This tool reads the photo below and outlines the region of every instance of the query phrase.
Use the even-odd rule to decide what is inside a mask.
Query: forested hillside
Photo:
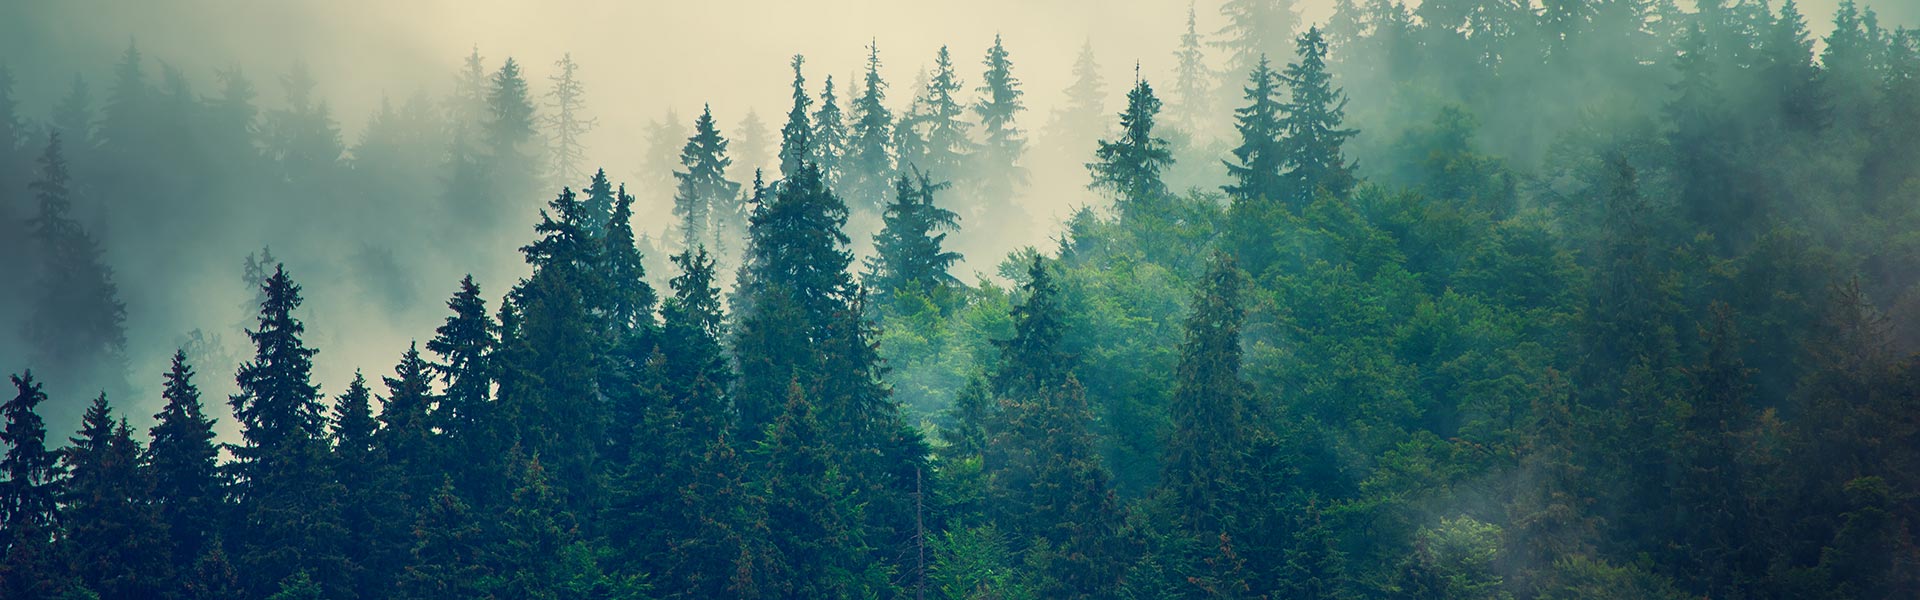
[[[1111,54],[1174,64],[1165,77],[1108,82],[1089,43],[1067,79],[1041,80],[1022,71],[1020,38],[942,47],[911,82],[885,80],[880,38],[843,40],[867,48],[862,64],[819,65],[791,55],[790,103],[736,116],[704,110],[655,125],[631,188],[582,141],[619,99],[593,96],[569,54],[542,80],[474,48],[444,93],[385,101],[352,141],[305,66],[275,75],[271,102],[236,68],[202,79],[128,44],[106,80],[19,81],[0,72],[0,354],[12,385],[0,397],[0,599],[104,599],[647,598],[1920,599],[1920,34],[1847,0],[1827,20],[1785,0],[1544,0],[1337,0],[1327,19],[1305,19],[1290,0],[1229,0],[1137,18],[1185,18],[1185,35]],[[326,320],[391,329],[399,312],[426,309],[442,318],[340,384],[322,383]],[[167,364],[138,359],[127,341],[131,319],[227,310],[229,288],[247,294],[228,324],[162,321],[180,341]],[[1062,223],[1039,223],[1060,180],[1091,193]],[[65,90],[49,112],[14,101],[25,86]],[[1033,86],[1065,90],[1053,107],[1028,106]],[[304,304],[338,285],[330,313]],[[73,429],[57,407],[87,407]]]

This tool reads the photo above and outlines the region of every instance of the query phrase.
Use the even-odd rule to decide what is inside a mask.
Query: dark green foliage
[[[832,76],[826,78],[820,98],[820,107],[813,113],[811,122],[814,128],[809,138],[809,160],[818,164],[830,187],[837,187],[844,173],[843,160],[848,153],[849,131],[836,94]]]
[[[725,230],[725,224],[729,222],[724,213],[733,205],[733,200],[739,193],[740,184],[726,180],[726,169],[733,163],[727,154],[728,142],[717,129],[709,106],[695,122],[695,134],[687,140],[680,156],[682,170],[673,172],[677,183],[673,214],[680,219],[681,246],[685,252],[704,246],[718,251],[725,236],[738,234]]]
[[[919,292],[938,297],[940,292],[960,283],[949,271],[962,257],[959,253],[945,250],[943,245],[948,232],[958,228],[958,216],[951,211],[934,204],[935,193],[950,187],[944,182],[936,184],[923,172],[913,168],[913,176],[901,175],[895,182],[895,200],[886,207],[883,216],[885,226],[874,238],[875,257],[869,260],[870,273],[862,283],[882,294]]]
[[[812,140],[813,129],[810,123],[808,109],[812,102],[806,91],[803,72],[804,57],[796,54],[791,61],[794,77],[792,88],[792,107],[789,112],[787,121],[781,130],[781,142],[778,154],[780,161],[780,172],[783,178],[793,178],[799,173],[803,165],[815,157]]]
[[[1026,147],[1025,133],[1015,123],[1018,114],[1026,109],[1018,78],[1012,74],[1012,62],[1000,36],[996,35],[994,43],[988,50],[982,62],[985,67],[981,84],[976,90],[980,97],[971,108],[980,125],[983,139],[975,156],[979,169],[975,175],[982,200],[994,207],[1007,206],[1015,190],[1027,182],[1028,173],[1021,163]]]
[[[1323,33],[1314,26],[1298,38],[1297,46],[1298,62],[1289,64],[1281,75],[1291,89],[1291,97],[1284,107],[1286,117],[1282,120],[1286,170],[1283,178],[1287,182],[1286,199],[1297,209],[1304,208],[1322,193],[1338,198],[1345,197],[1356,183],[1352,165],[1345,157],[1341,146],[1358,131],[1343,128],[1347,100],[1343,92],[1333,84],[1325,63],[1328,51]]]
[[[71,176],[59,132],[50,134],[44,151],[38,160],[40,176],[28,186],[38,201],[38,210],[28,223],[38,264],[28,267],[32,277],[24,284],[32,303],[23,333],[32,347],[32,360],[44,366],[42,375],[59,387],[76,390],[103,387],[116,391],[124,390],[124,361],[126,307],[120,300],[112,269],[106,264],[102,245],[74,217]]]
[[[893,153],[893,113],[886,103],[887,84],[879,74],[880,62],[876,43],[870,43],[862,89],[851,105],[852,121],[850,134],[843,162],[839,189],[854,210],[873,210],[881,208],[886,200],[890,181],[895,168]]]
[[[1137,80],[1127,97],[1127,108],[1119,116],[1119,136],[1111,140],[1101,140],[1095,153],[1096,162],[1087,164],[1093,178],[1092,188],[1112,193],[1123,214],[1145,211],[1150,213],[1169,193],[1160,175],[1174,161],[1165,140],[1155,136],[1153,127],[1162,103],[1154,96],[1151,86],[1145,80]]]
[[[968,134],[970,123],[964,120],[965,106],[957,96],[964,86],[954,69],[948,49],[943,45],[936,55],[933,72],[917,102],[917,112],[912,129],[924,140],[924,150],[911,154],[902,144],[901,157],[914,156],[919,160],[903,161],[903,166],[915,166],[943,179],[953,177],[960,173],[975,150]]]
[[[153,499],[173,545],[171,555],[175,565],[191,565],[202,553],[207,552],[218,537],[218,527],[228,514],[223,479],[217,468],[218,448],[215,444],[214,419],[204,414],[199,390],[192,381],[194,374],[184,351],[175,351],[162,393],[166,404],[155,417],[146,459],[154,481]]]
[[[6,473],[4,495],[0,497],[0,509],[9,530],[24,531],[34,527],[47,527],[55,524],[57,500],[55,482],[66,473],[59,461],[60,454],[45,446],[46,431],[44,422],[37,409],[48,398],[30,372],[20,375],[9,376],[17,393],[0,408],[5,418],[4,434],[8,449],[0,469]]]
[[[104,394],[87,411],[79,435],[62,454],[70,477],[64,482],[61,519],[71,523],[66,529],[66,540],[73,548],[73,569],[87,588],[103,599],[128,600],[154,597],[168,591],[172,573],[166,526],[154,504],[152,472],[141,462],[142,451],[124,420],[116,423]]]
[[[1278,95],[1279,77],[1269,68],[1267,58],[1263,55],[1250,75],[1244,95],[1249,104],[1235,110],[1241,142],[1233,151],[1235,160],[1227,163],[1228,173],[1235,181],[1224,188],[1236,203],[1263,203],[1280,201],[1285,198],[1282,171],[1290,157],[1282,139],[1284,132],[1284,108]]]

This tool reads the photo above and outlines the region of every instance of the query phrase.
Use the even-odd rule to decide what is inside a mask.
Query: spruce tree
[[[509,57],[488,81],[485,98],[486,111],[482,136],[487,153],[483,163],[495,202],[489,210],[511,210],[514,202],[532,193],[540,180],[538,166],[540,162],[534,146],[536,135],[535,112],[528,86],[516,61]]]
[[[335,402],[330,422],[333,451],[331,465],[333,477],[341,487],[341,521],[347,535],[345,551],[350,562],[350,579],[354,589],[380,589],[390,586],[405,540],[394,534],[406,523],[405,499],[397,488],[396,470],[375,442],[382,434],[372,408],[372,395],[362,374],[356,370],[354,378]]]
[[[923,92],[924,105],[919,115],[920,129],[923,129],[926,143],[923,163],[915,165],[937,177],[946,178],[956,177],[963,172],[964,165],[974,150],[968,131],[970,124],[963,119],[965,108],[956,95],[962,88],[962,83],[955,72],[947,46],[942,46],[936,56],[934,71]]]
[[[866,518],[853,481],[845,471],[830,435],[799,382],[789,384],[784,408],[757,449],[755,458],[765,490],[768,532],[772,547],[781,558],[774,586],[781,598],[849,598],[891,594],[890,583],[864,526]]]
[[[1155,120],[1162,103],[1155,97],[1151,87],[1145,80],[1137,80],[1129,94],[1127,109],[1119,115],[1120,132],[1113,140],[1100,140],[1095,153],[1095,162],[1086,164],[1093,177],[1091,188],[1112,193],[1123,215],[1128,215],[1155,205],[1166,198],[1168,191],[1160,175],[1174,161],[1166,141],[1154,135]]]
[[[440,381],[442,394],[431,415],[435,428],[442,432],[447,457],[482,457],[478,460],[453,460],[441,467],[454,476],[462,489],[473,489],[473,479],[487,471],[481,466],[491,462],[484,457],[496,455],[497,425],[492,408],[494,377],[491,359],[497,343],[494,324],[489,316],[479,287],[470,275],[462,278],[460,290],[446,302],[451,312],[425,347],[439,359],[430,366]]]
[[[738,196],[740,184],[726,179],[726,170],[734,163],[727,153],[729,143],[718,130],[708,105],[696,121],[694,135],[688,138],[680,156],[681,169],[673,174],[678,183],[672,213],[680,219],[680,244],[683,251],[690,251],[700,247],[719,248],[721,244],[722,221],[730,220],[726,214],[733,204],[732,199]]]
[[[116,422],[104,395],[99,396],[86,413],[80,434],[62,456],[70,475],[65,484],[62,515],[67,540],[72,544],[75,574],[102,599],[129,600],[154,597],[167,591],[173,575],[166,528],[153,501],[153,479],[141,461],[142,450],[124,420]]]
[[[1776,99],[1775,121],[1791,132],[1811,132],[1826,124],[1828,106],[1819,86],[1820,72],[1814,61],[1813,43],[1804,17],[1793,0],[1784,0],[1778,14],[1759,42],[1761,57],[1761,76],[1765,91]]]
[[[773,156],[770,152],[773,147],[771,136],[767,127],[756,111],[750,109],[735,129],[737,133],[731,145],[736,162],[740,165],[742,172],[759,172],[772,167]],[[742,235],[738,230],[734,235]]]
[[[156,422],[150,431],[147,460],[152,471],[155,485],[154,500],[173,543],[172,556],[174,565],[190,565],[214,543],[227,511],[223,478],[218,470],[218,448],[215,443],[214,419],[204,414],[199,389],[191,382],[194,375],[184,351],[176,351],[163,388],[164,407],[154,417]]]
[[[1296,53],[1300,61],[1288,65],[1282,76],[1291,88],[1291,97],[1284,107],[1282,142],[1288,155],[1285,175],[1287,200],[1298,210],[1310,204],[1322,193],[1343,199],[1356,185],[1352,164],[1345,157],[1341,146],[1358,131],[1343,128],[1344,111],[1347,100],[1343,92],[1332,84],[1331,74],[1326,69],[1327,46],[1320,29],[1313,27],[1299,37]]]
[[[892,135],[893,115],[886,103],[887,84],[881,77],[877,43],[870,43],[862,89],[851,105],[853,121],[843,171],[841,190],[849,205],[856,210],[878,210],[885,202],[889,179],[894,170]]]
[[[49,135],[48,144],[40,159],[41,176],[29,186],[38,200],[39,212],[29,223],[40,261],[33,292],[36,296],[24,332],[32,345],[34,362],[48,366],[55,386],[98,386],[118,390],[124,389],[125,314],[112,269],[105,264],[101,244],[71,215],[70,174],[58,132]]]
[[[606,174],[604,169],[597,169],[581,192],[585,197],[581,201],[582,219],[584,227],[591,236],[602,238],[607,236],[607,228],[617,200],[616,191],[613,184]]]
[[[398,476],[396,492],[402,494],[410,506],[418,505],[433,494],[440,478],[438,453],[441,446],[439,435],[433,430],[430,412],[437,399],[432,389],[432,367],[420,354],[416,344],[410,346],[394,369],[394,376],[381,378],[388,393],[382,400],[378,430],[371,440],[380,458]]]
[[[1027,183],[1027,171],[1021,164],[1025,150],[1025,132],[1014,123],[1018,114],[1025,110],[1019,81],[1012,73],[1012,63],[1000,37],[997,33],[993,46],[989,48],[982,63],[985,67],[981,85],[976,90],[978,98],[971,108],[982,130],[983,139],[976,156],[980,168],[976,175],[982,198],[992,206],[1008,206],[1016,188]]]
[[[1262,56],[1283,57],[1294,48],[1289,47],[1299,20],[1293,0],[1226,0],[1219,9],[1226,22],[1217,34],[1221,40],[1217,44],[1227,52],[1228,73],[1252,72]]]
[[[1241,143],[1232,152],[1235,159],[1226,163],[1228,173],[1235,181],[1223,188],[1236,203],[1260,203],[1285,201],[1287,187],[1281,173],[1290,158],[1288,148],[1282,141],[1287,116],[1279,97],[1279,81],[1264,55],[1251,74],[1245,92],[1247,105],[1235,110]]]
[[[319,386],[311,382],[312,358],[316,351],[303,345],[304,324],[292,315],[302,301],[299,288],[280,265],[263,285],[264,298],[255,327],[247,332],[257,348],[253,359],[241,365],[235,379],[240,392],[229,399],[245,442],[233,449],[237,494],[243,513],[240,545],[246,550],[239,565],[246,589],[255,594],[265,594],[296,573],[313,572],[332,590],[344,589],[348,572],[341,550],[346,536],[337,507],[341,491],[330,475]]]
[[[452,479],[444,479],[433,497],[429,498],[410,529],[411,544],[407,561],[395,585],[395,597],[410,600],[458,600],[485,596],[485,584],[496,579],[480,556],[487,540],[482,525],[476,521],[469,506],[457,495]]]
[[[551,171],[553,177],[561,181],[575,181],[585,175],[585,149],[581,137],[592,131],[597,121],[585,114],[585,87],[577,75],[578,66],[567,52],[554,64],[558,71],[549,78],[551,88],[547,94],[547,113],[544,120],[550,131],[548,135],[548,156],[552,162]]]
[[[1172,94],[1174,102],[1172,107],[1173,121],[1194,137],[1206,136],[1213,105],[1212,97],[1213,73],[1207,63],[1202,47],[1201,35],[1197,33],[1197,23],[1195,3],[1190,0],[1187,15],[1186,28],[1174,53],[1176,61],[1174,88]],[[1267,58],[1263,55],[1260,64],[1264,65]]]
[[[1051,117],[1049,137],[1054,138],[1053,147],[1070,148],[1076,151],[1104,137],[1108,115],[1106,107],[1107,93],[1105,82],[1089,41],[1082,46],[1073,66],[1073,83],[1064,90],[1066,101]]]
[[[0,441],[4,441],[8,448],[0,468],[7,476],[0,483],[0,519],[11,532],[46,531],[57,523],[57,483],[66,472],[59,460],[60,454],[47,448],[45,444],[46,432],[44,422],[38,413],[38,406],[48,399],[40,383],[34,381],[32,371],[9,377],[17,393],[0,408],[5,418],[4,430],[0,430]]]
[[[91,89],[84,77],[76,75],[65,94],[54,107],[51,116],[51,124],[77,150],[83,151],[93,148],[96,128],[95,110]]]
[[[896,180],[896,199],[885,208],[883,230],[874,236],[875,256],[868,261],[871,273],[864,283],[882,295],[902,292],[934,295],[940,289],[961,284],[950,274],[951,266],[961,259],[961,254],[942,248],[947,232],[958,228],[958,215],[934,203],[935,194],[949,186],[945,182],[934,184],[927,175],[915,169],[912,177],[903,174]]]
[[[282,178],[296,186],[328,186],[338,174],[345,148],[339,129],[326,102],[314,97],[317,84],[305,63],[297,61],[283,81],[287,98],[287,108],[270,113],[264,122],[268,155],[278,166]]]
[[[792,105],[785,124],[781,130],[781,141],[779,151],[780,169],[783,179],[795,177],[800,171],[802,165],[812,159],[814,150],[811,140],[812,132],[808,110],[812,102],[806,91],[803,71],[804,57],[796,54],[790,63],[795,76],[792,85]]]
[[[825,80],[823,90],[819,98],[820,106],[812,115],[813,131],[809,138],[810,142],[809,152],[810,160],[818,163],[830,188],[839,189],[844,173],[843,162],[848,153],[849,131],[835,91],[833,78],[830,74]]]

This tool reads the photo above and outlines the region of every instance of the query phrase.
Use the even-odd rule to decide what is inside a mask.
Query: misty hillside
[[[0,366],[0,599],[230,600],[778,598],[1109,599],[1920,599],[1920,55],[1920,4],[1749,0],[1310,0],[619,3],[22,1],[0,4]]]

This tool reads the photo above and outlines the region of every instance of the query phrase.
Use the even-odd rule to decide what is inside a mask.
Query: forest
[[[155,56],[134,36],[62,39],[52,24],[77,15],[52,2],[1,9],[0,86],[0,458],[0,598],[26,600],[709,599],[1920,599],[1920,29],[1920,11],[1839,1],[1817,15],[1785,0],[1364,0],[1114,4],[1119,19],[1177,23],[1179,35],[1100,46],[1007,36],[945,40],[931,56],[889,54],[887,33],[803,32],[860,51],[857,65],[754,49],[789,78],[760,82],[785,102],[726,114],[719,102],[649,122],[640,136],[591,134],[630,101],[597,90],[582,64],[668,58],[570,54],[533,60],[475,46],[413,96],[381,96],[371,116],[347,118],[306,60],[256,80],[224,57]],[[31,50],[116,58],[72,71],[35,63]],[[638,169],[600,159],[609,136],[643,158]],[[1027,69],[1026,44],[1048,49],[1065,69]]]

